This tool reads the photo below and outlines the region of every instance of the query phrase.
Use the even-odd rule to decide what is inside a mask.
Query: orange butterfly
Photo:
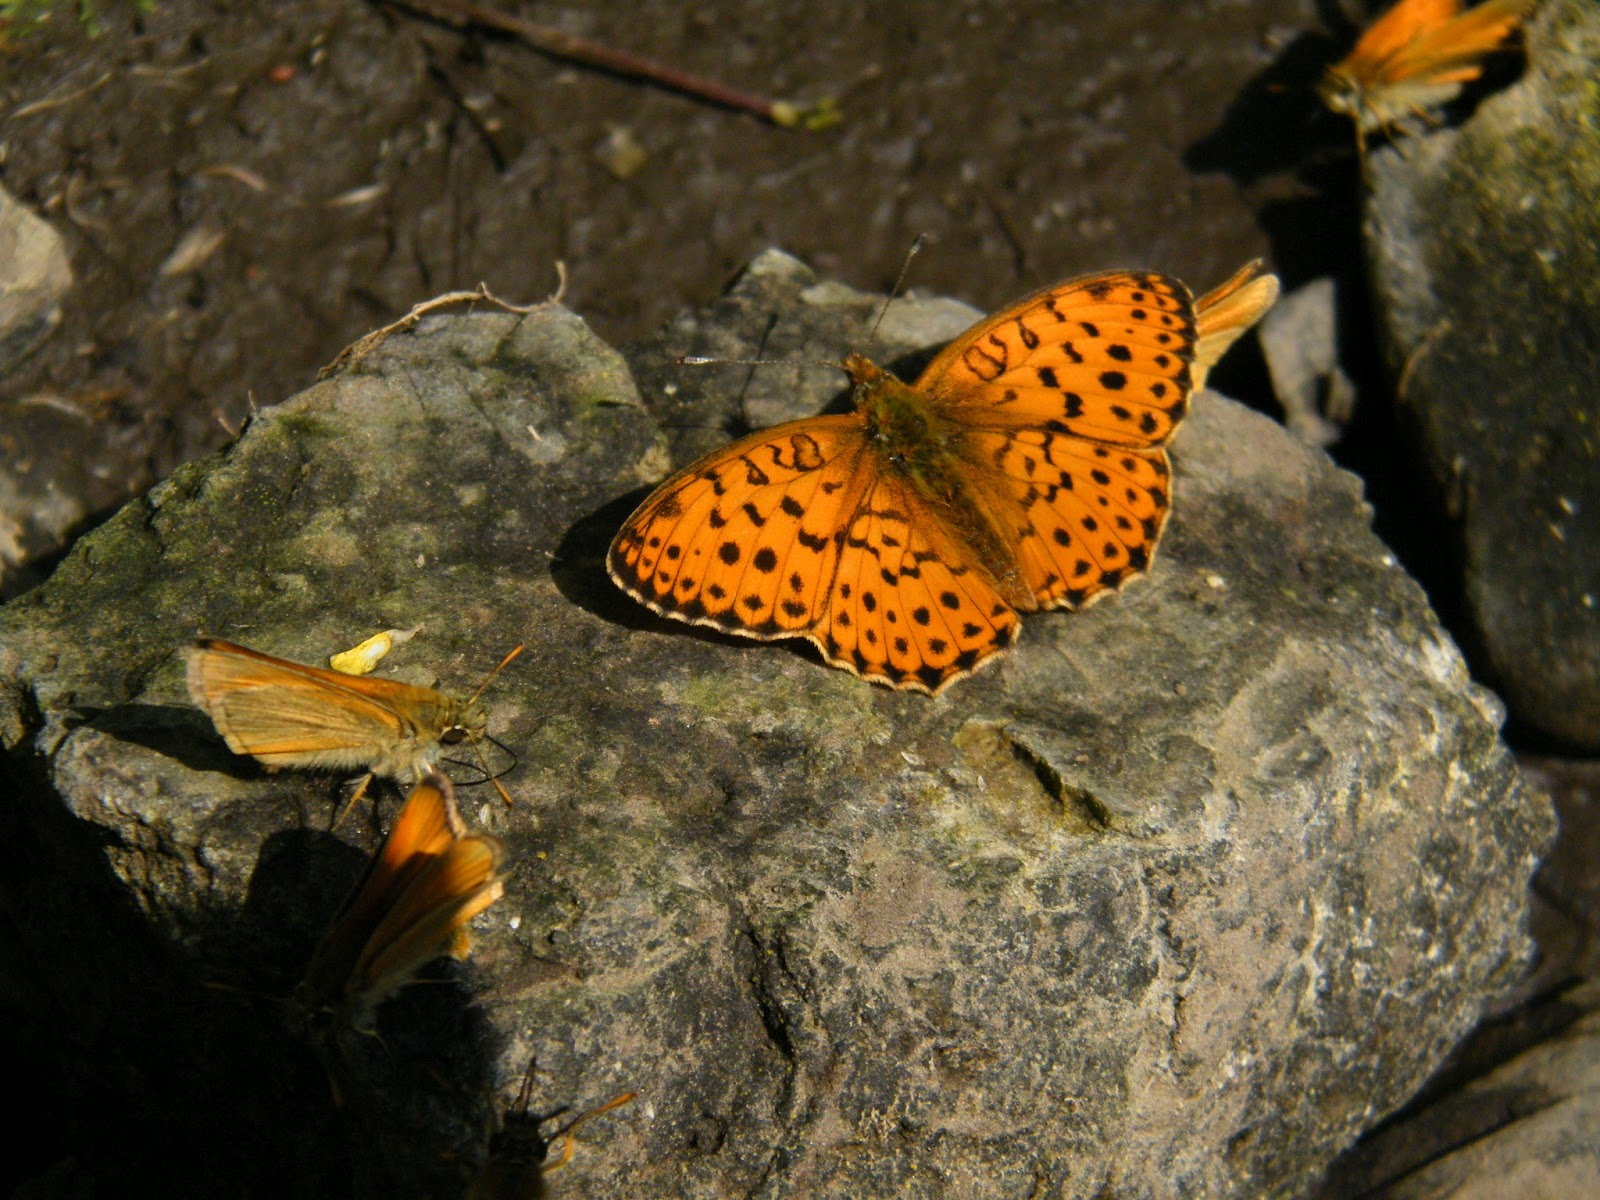
[[[475,746],[486,735],[487,717],[478,697],[496,674],[523,650],[515,648],[471,697],[461,699],[427,688],[387,679],[355,676],[292,662],[219,639],[199,639],[186,650],[188,688],[193,699],[209,716],[233,752],[254,757],[273,771],[284,766],[368,771],[356,793],[360,795],[373,774],[410,783],[434,769],[441,746],[467,740]]]
[[[1350,116],[1355,122],[1359,156],[1365,164],[1367,133],[1379,130],[1392,137],[1407,114],[1423,116],[1427,108],[1453,100],[1464,84],[1481,77],[1484,57],[1501,47],[1538,0],[1488,0],[1464,12],[1458,0],[1401,0],[1363,34],[1347,58],[1329,68],[1319,86],[1319,95],[1329,109]]]
[[[1056,284],[981,322],[946,347],[909,386],[856,353],[840,364],[853,382],[854,412],[805,418],[760,431],[706,456],[662,483],[622,526],[609,551],[608,570],[621,589],[662,615],[764,640],[800,636],[814,643],[827,661],[876,682],[933,694],[1010,646],[1016,637],[1019,612],[1080,607],[1147,569],[1169,508],[1170,470],[1164,446],[1187,411],[1198,338],[1195,305],[1182,282],[1153,273],[1107,273]],[[1232,315],[1216,331],[1237,336]]]
[[[455,807],[452,784],[443,774],[430,773],[413,789],[364,879],[317,947],[291,1005],[303,1025],[332,1014],[332,1026],[369,1031],[377,1008],[428,963],[444,955],[463,958],[470,947],[463,926],[501,896],[504,884],[498,872],[503,850],[494,838],[468,833]]]

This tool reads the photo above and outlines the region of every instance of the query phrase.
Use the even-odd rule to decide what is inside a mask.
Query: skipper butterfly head
[[[474,700],[461,700],[452,704],[438,739],[441,745],[452,746],[465,741],[475,744],[487,736],[487,711],[481,702]]]

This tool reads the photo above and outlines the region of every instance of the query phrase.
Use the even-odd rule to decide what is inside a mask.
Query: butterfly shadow
[[[1355,159],[1348,120],[1326,110],[1316,93],[1316,86],[1329,65],[1337,61],[1348,41],[1317,32],[1304,32],[1292,40],[1267,66],[1244,83],[1234,96],[1218,126],[1187,147],[1183,155],[1184,166],[1198,173],[1222,172],[1242,186],[1281,172],[1296,171],[1331,154]]]
[[[181,939],[172,937],[172,921],[156,922],[112,862],[130,843],[113,831],[77,818],[53,800],[47,780],[34,776],[13,779],[0,767],[0,783],[17,803],[0,807],[0,869],[10,897],[26,897],[26,920],[8,922],[8,961],[26,965],[10,983],[7,1038],[15,1046],[35,1045],[44,1090],[29,1096],[29,1107],[60,1109],[57,1132],[85,1172],[118,1194],[251,1196],[317,1194],[339,1165],[316,1136],[327,1091],[314,1057],[289,1051],[276,1006],[256,994],[254,984],[282,960],[277,947],[237,928],[239,909],[207,902],[183,907]],[[163,894],[159,868],[146,879],[151,893]]]
[[[308,1173],[280,1194],[322,1194],[318,1180],[360,1179],[363,1194],[444,1195],[460,1191],[458,1172],[475,1136],[480,1153],[490,1125],[497,1038],[467,984],[476,968],[446,959],[430,965],[378,1009],[374,1030],[331,1029],[325,1039],[307,1034],[290,999],[320,940],[369,869],[370,856],[330,833],[302,828],[275,832],[262,841],[241,908],[212,920],[200,939],[212,990],[249,1020],[252,1040],[239,1051],[265,1063],[218,1063],[218,1068],[262,1084],[268,1099],[237,1098],[242,1129],[269,1127],[275,1135],[303,1140],[292,1158],[304,1161]]]
[[[703,626],[691,625],[660,616],[622,592],[612,580],[605,568],[606,554],[618,528],[653,489],[642,486],[572,524],[560,542],[550,568],[554,582],[567,600],[610,624],[630,629],[673,633],[724,646],[749,647],[750,641]]]
[[[65,721],[68,730],[87,727],[127,743],[143,747],[197,772],[219,772],[243,779],[263,778],[266,773],[254,760],[235,755],[228,748],[206,715],[193,706],[138,703],[127,703],[102,707],[79,705]]]

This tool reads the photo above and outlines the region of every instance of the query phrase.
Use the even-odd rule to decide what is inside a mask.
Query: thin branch
[[[830,128],[841,120],[835,101],[826,98],[810,106],[772,99],[739,90],[549,26],[539,25],[467,0],[385,0],[392,6],[412,11],[461,27],[480,26],[515,36],[537,51],[559,59],[580,63],[624,77],[640,80],[729,109],[749,113],[779,126],[803,128],[814,131]]]
[[[557,290],[545,301],[523,306],[510,304],[491,294],[486,284],[480,283],[476,289],[446,293],[418,303],[402,318],[370,332],[344,348],[335,359],[319,371],[318,380],[325,379],[342,368],[354,367],[393,334],[410,329],[429,313],[454,304],[486,301],[508,312],[525,315],[561,302],[567,286],[567,274],[564,262],[557,260],[555,264],[558,280]]]

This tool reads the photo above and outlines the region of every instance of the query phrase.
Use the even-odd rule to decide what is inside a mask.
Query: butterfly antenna
[[[519,763],[515,755],[497,739],[485,735],[484,739],[472,739],[473,750],[486,777],[486,781],[492,784],[508,808],[514,808],[514,802],[499,780]],[[512,760],[510,766],[496,774],[489,766],[481,744],[482,740],[490,741],[507,754]]]
[[[477,700],[502,670],[524,652],[525,644],[519,644],[510,652],[501,661],[489,674],[479,686],[466,700],[464,704],[469,705]]]
[[[917,255],[929,239],[929,234],[923,233],[917,235],[907,252],[896,280],[868,334],[866,345],[870,348],[876,336],[879,327],[891,303],[900,295],[913,258]]]
[[[556,1138],[564,1140],[562,1152],[557,1161],[544,1170],[551,1173],[568,1165],[572,1160],[575,1148],[573,1136],[578,1127],[590,1119],[610,1111],[628,1103],[636,1098],[637,1092],[627,1091],[620,1094],[598,1107],[582,1113],[566,1125],[556,1134]]]
[[[521,1118],[526,1118],[531,1104],[532,1092],[535,1080],[537,1059],[535,1055],[531,1058],[515,1101],[508,1111],[516,1113]]]

